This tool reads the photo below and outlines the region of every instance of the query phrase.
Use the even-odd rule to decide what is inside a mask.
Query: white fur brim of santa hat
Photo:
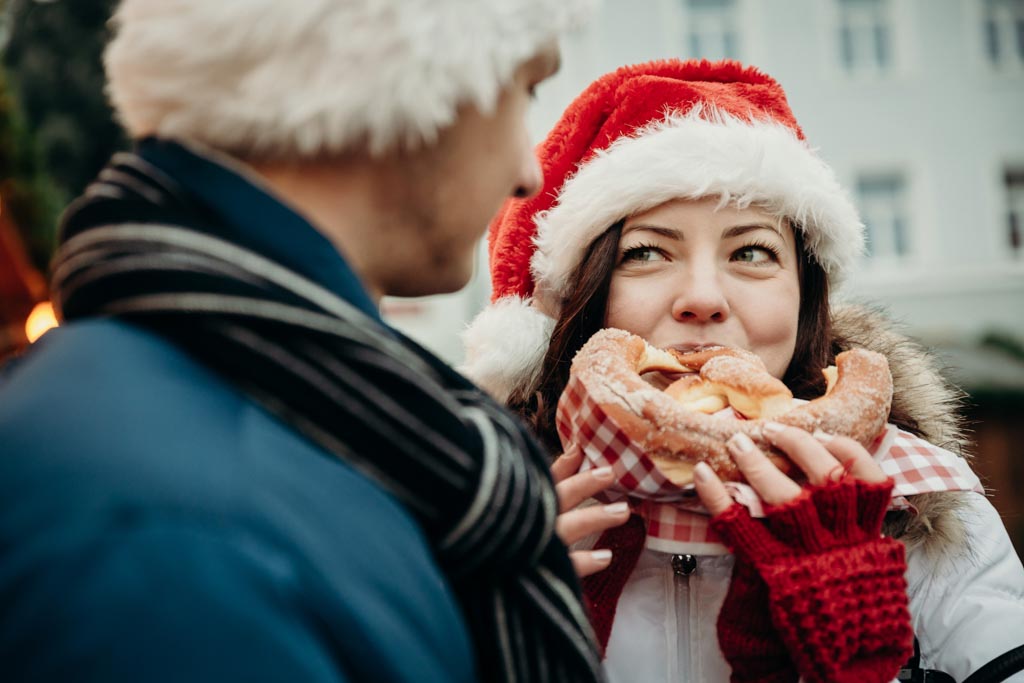
[[[244,159],[312,159],[364,149],[377,156],[398,147],[412,149],[435,140],[439,131],[455,122],[458,106],[471,103],[487,114],[516,69],[585,15],[592,0],[185,0],[122,0],[113,20],[116,32],[105,53],[109,97],[120,120],[135,139],[151,135],[195,141]]]
[[[507,295],[484,309],[461,335],[467,354],[466,363],[458,369],[503,404],[514,395],[518,396],[529,387],[537,384],[554,326],[555,320],[538,309],[529,298]]]
[[[582,259],[589,245],[617,221],[676,199],[720,198],[723,203],[743,208],[754,205],[793,222],[801,229],[807,248],[823,266],[831,282],[838,282],[864,250],[863,226],[856,209],[831,170],[789,127],[766,120],[745,121],[698,104],[686,114],[672,115],[629,136],[620,138],[585,164],[564,185],[553,208],[536,216],[536,250],[530,262],[535,284],[534,296],[553,309],[568,292],[569,278]]]
[[[463,372],[500,400],[523,399],[536,384],[555,320],[539,324],[540,310],[557,314],[571,287],[570,279],[592,242],[619,220],[675,199],[719,198],[722,203],[742,207],[755,205],[790,221],[801,231],[806,249],[824,268],[831,284],[839,283],[863,251],[865,231],[855,207],[830,168],[805,141],[778,84],[768,76],[733,62],[680,62],[673,60],[624,68],[597,81],[573,103],[539,150],[546,184],[538,197],[510,201],[491,227],[489,248],[493,290],[492,305],[475,319],[464,335],[467,357]]]

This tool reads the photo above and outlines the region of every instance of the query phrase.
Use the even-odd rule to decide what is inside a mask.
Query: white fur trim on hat
[[[539,377],[544,356],[548,348],[555,321],[532,305],[530,300],[512,296],[500,299],[483,310],[463,333],[462,337],[466,350],[466,362],[460,371],[492,395],[498,401],[505,404],[511,396],[520,396],[535,385]]]
[[[122,122],[134,138],[152,135],[194,140],[243,158],[312,158],[364,148],[377,155],[396,146],[414,147],[434,140],[440,130],[454,122],[459,104],[471,103],[489,113],[516,68],[580,18],[591,0],[123,0],[113,19],[117,31],[105,54],[109,96]]]
[[[832,282],[838,282],[863,251],[863,227],[856,210],[831,169],[788,126],[764,120],[747,121],[696,106],[686,114],[676,114],[619,139],[584,165],[565,183],[553,208],[537,216],[537,249],[530,262],[537,285],[535,294],[550,306],[566,295],[568,278],[583,257],[589,244],[617,221],[670,200],[716,196],[741,207],[755,204],[795,222],[804,232],[806,246],[824,268]]]

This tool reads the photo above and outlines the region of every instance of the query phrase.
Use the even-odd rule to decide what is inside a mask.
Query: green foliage
[[[0,197],[2,208],[19,228],[30,256],[39,269],[43,271],[54,246],[56,219],[63,201],[51,180],[41,171],[32,138],[14,100],[8,90],[4,78],[0,73]]]
[[[126,140],[105,99],[102,51],[109,36],[106,24],[116,0],[10,0],[3,5],[7,38],[2,61],[10,94],[4,105],[9,124],[0,132],[0,136],[16,135],[14,141],[0,140],[5,152],[12,151],[16,175],[2,174],[0,178],[13,178],[25,188],[31,187],[17,220],[37,264],[45,264],[49,257],[58,209],[83,190],[116,150],[126,147]]]

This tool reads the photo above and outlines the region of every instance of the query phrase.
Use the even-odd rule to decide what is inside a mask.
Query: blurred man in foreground
[[[7,680],[587,681],[601,676],[570,560],[553,530],[557,504],[545,457],[522,427],[466,380],[381,321],[376,307],[381,295],[423,295],[455,291],[469,280],[476,243],[502,199],[536,193],[541,179],[523,121],[532,90],[558,67],[557,36],[577,12],[562,0],[326,0],[206,2],[191,0],[123,0],[114,18],[115,36],[105,54],[110,99],[137,145],[134,153],[118,155],[65,214],[52,287],[65,324],[0,375],[0,660]]]

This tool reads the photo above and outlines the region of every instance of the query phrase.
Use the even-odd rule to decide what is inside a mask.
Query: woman
[[[814,398],[824,390],[820,372],[844,348],[861,345],[887,354],[896,389],[890,421],[898,427],[872,456],[851,442],[784,429],[774,440],[807,474],[810,494],[772,468],[762,454],[741,440],[730,441],[730,452],[762,499],[789,515],[793,508],[852,485],[860,511],[885,488],[885,535],[900,540],[907,549],[909,604],[917,647],[913,667],[943,671],[961,680],[982,668],[1003,670],[1019,657],[1024,621],[1024,571],[993,508],[964,461],[933,443],[959,450],[962,443],[953,411],[956,400],[921,351],[891,331],[878,315],[851,309],[832,311],[828,293],[850,268],[863,247],[863,226],[833,173],[809,148],[778,84],[763,74],[734,63],[665,61],[626,67],[595,81],[569,108],[540,148],[545,187],[536,198],[510,201],[491,228],[490,250],[494,302],[467,331],[468,374],[527,418],[556,454],[561,448],[553,420],[573,355],[594,332],[605,326],[624,328],[659,346],[733,345],[752,351],[801,398]],[[604,534],[591,554],[576,554],[583,571],[609,566],[584,581],[598,637],[607,640],[606,663],[611,680],[726,680],[767,680],[880,679],[900,650],[868,652],[866,632],[830,651],[844,665],[828,674],[809,669],[803,648],[815,639],[805,632],[795,641],[780,610],[763,610],[766,572],[756,551],[736,538],[735,519],[745,519],[706,469],[697,487],[715,522],[681,511],[692,534],[685,540],[658,536],[649,505],[632,505],[646,514]],[[563,526],[602,528],[628,515],[595,507],[563,516]],[[562,479],[580,465],[581,454],[572,448],[554,467]],[[603,485],[591,474],[567,478],[562,486],[593,490]],[[866,546],[848,538],[844,557],[853,558]],[[871,657],[879,664],[869,676],[857,668]],[[855,589],[870,596],[877,586],[869,581]],[[853,578],[843,576],[841,586],[857,585]],[[852,477],[834,482],[847,468]]]

